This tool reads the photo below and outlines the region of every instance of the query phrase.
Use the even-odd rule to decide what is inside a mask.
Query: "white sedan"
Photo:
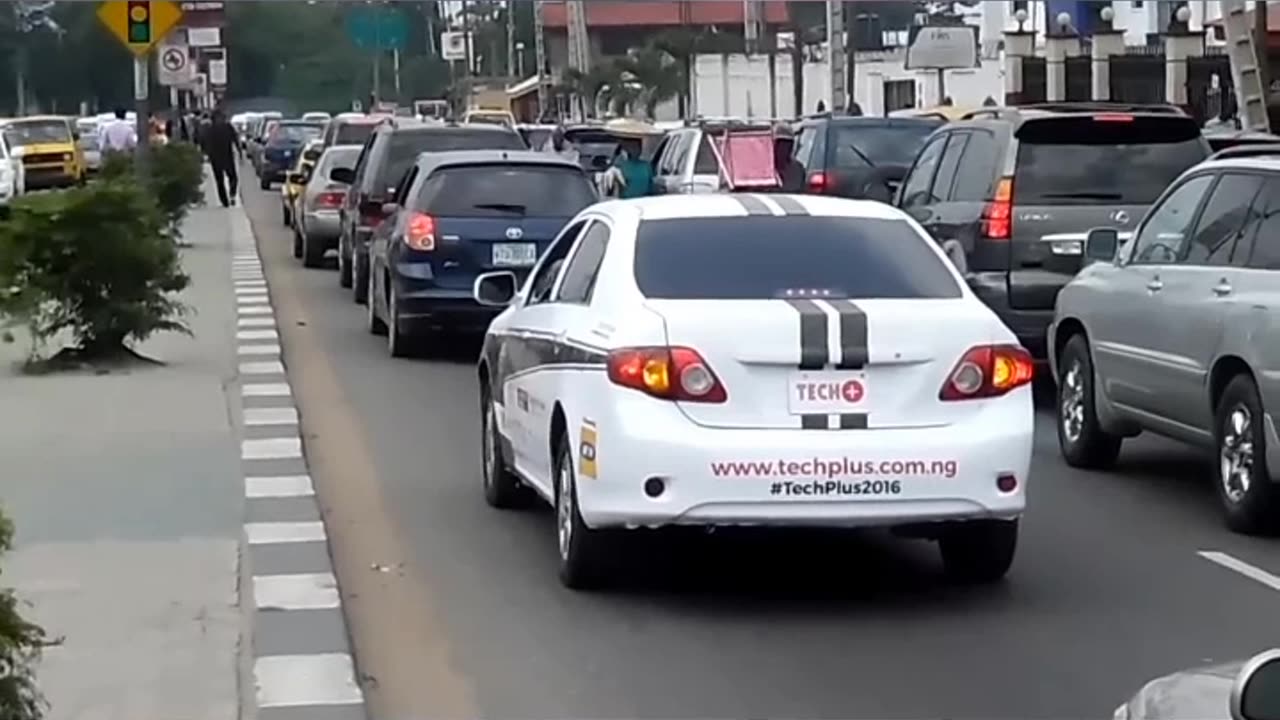
[[[675,525],[888,526],[939,541],[945,569],[956,578],[989,582],[1003,577],[1012,563],[1028,477],[1033,437],[1032,360],[1009,329],[977,298],[918,224],[887,204],[811,196],[765,195],[676,195],[596,204],[571,221],[544,254],[521,289],[513,272],[485,272],[473,284],[478,302],[507,308],[490,325],[479,362],[485,497],[494,507],[518,506],[531,489],[556,509],[561,579],[573,588],[607,580],[611,533],[618,529]]]

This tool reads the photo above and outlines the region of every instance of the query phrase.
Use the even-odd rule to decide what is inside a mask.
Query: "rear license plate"
[[[866,412],[868,406],[866,373],[862,371],[799,371],[791,374],[788,381],[788,409],[791,414],[830,414]]]
[[[492,246],[492,262],[493,266],[510,267],[523,267],[535,265],[537,258],[537,247],[535,243],[497,243]]]

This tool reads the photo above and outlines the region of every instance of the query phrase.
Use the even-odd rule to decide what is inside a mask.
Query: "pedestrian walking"
[[[220,202],[225,208],[234,205],[238,187],[237,161],[239,144],[236,131],[230,124],[222,110],[214,110],[211,122],[201,134],[204,141],[204,149],[211,165]]]
[[[116,107],[114,111],[114,119],[108,123],[99,136],[100,141],[99,151],[104,154],[124,152],[131,152],[137,145],[138,140],[136,130],[132,123],[128,122],[126,110],[122,107]]]

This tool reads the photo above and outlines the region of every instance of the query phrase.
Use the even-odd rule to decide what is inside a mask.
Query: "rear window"
[[[453,217],[469,217],[492,216],[495,212],[526,216],[555,217],[571,217],[597,200],[592,184],[581,171],[571,168],[549,166],[488,164],[440,169],[423,184],[417,206],[432,214]]]
[[[342,167],[350,169],[354,167],[360,155],[361,148],[355,147],[346,147],[342,148],[331,149],[322,156],[322,171],[327,172],[337,167]]]
[[[304,143],[320,136],[322,129],[319,125],[286,125],[282,124],[276,126],[271,133],[270,142],[278,143],[287,142]]]
[[[1053,118],[1027,122],[1017,133],[1019,143],[1014,180],[1014,203],[1047,205],[1151,204],[1175,178],[1187,169],[1205,159],[1208,151],[1199,129],[1191,119],[1179,117],[1135,118],[1121,115],[1112,120],[1103,120],[1092,117]]]
[[[395,185],[409,168],[413,166],[421,152],[433,152],[471,150],[526,150],[523,139],[515,132],[475,131],[448,129],[405,132],[396,132],[391,135],[389,149],[382,155],[386,159],[379,175],[380,184],[389,187]]]
[[[856,168],[892,166],[910,166],[926,140],[941,123],[912,122],[898,125],[848,124],[834,124],[828,136],[829,151],[833,168]]]
[[[351,123],[347,122],[338,126],[334,140],[331,144],[338,145],[363,145],[373,133],[379,124],[369,122]]]
[[[906,222],[895,220],[810,216],[688,218],[642,221],[637,236],[635,275],[638,287],[646,297],[665,299],[776,299],[799,290],[846,298],[959,298],[962,292],[947,266],[927,244],[931,241],[918,235]]]

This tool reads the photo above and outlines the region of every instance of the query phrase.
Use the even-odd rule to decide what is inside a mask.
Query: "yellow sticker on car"
[[[580,455],[579,476],[595,479],[598,473],[597,456],[597,431],[593,422],[584,419],[580,432],[579,455]]]

